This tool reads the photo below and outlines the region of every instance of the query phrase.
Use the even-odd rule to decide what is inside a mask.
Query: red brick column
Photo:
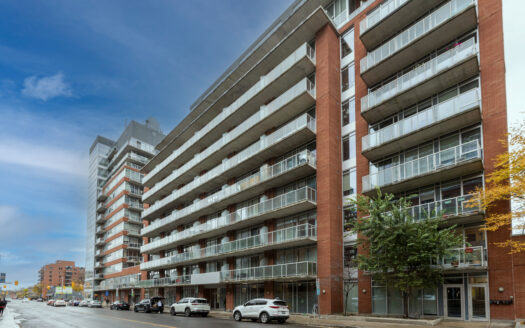
[[[494,169],[494,160],[497,155],[508,150],[498,141],[506,136],[507,128],[505,74],[502,15],[502,1],[486,0],[478,0],[479,16],[480,60],[482,100],[483,108],[482,115],[484,158],[485,174],[490,174]],[[487,233],[489,276],[489,293],[491,299],[510,299],[510,296],[514,296],[514,285],[513,276],[510,271],[513,266],[513,258],[509,253],[509,249],[496,247],[492,243],[504,241],[510,238],[510,230],[505,227],[498,231]],[[515,319],[514,305],[490,305],[490,319]],[[486,214],[506,212],[510,211],[510,202],[502,202]],[[504,292],[497,291],[503,286]]]
[[[320,281],[321,294],[319,298],[320,302],[320,313],[325,314],[343,312],[343,267],[342,196],[341,121],[340,92],[340,61],[339,38],[331,25],[326,25],[316,34],[316,104],[317,180],[317,201],[318,277]]]
[[[234,307],[234,285],[230,284],[229,284],[227,285],[226,286],[226,311],[233,311]]]

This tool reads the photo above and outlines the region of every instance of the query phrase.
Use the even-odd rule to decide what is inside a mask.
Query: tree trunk
[[[403,292],[403,298],[404,318],[408,318],[409,314],[409,293],[407,292]]]

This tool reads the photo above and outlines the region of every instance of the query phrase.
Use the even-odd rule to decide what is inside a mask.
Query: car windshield
[[[273,301],[274,305],[283,306],[287,306],[287,303],[284,301],[274,301],[274,303]]]

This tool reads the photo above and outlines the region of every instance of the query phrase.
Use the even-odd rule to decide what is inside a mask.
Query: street
[[[245,327],[250,328],[265,327],[266,325],[249,321],[237,322],[232,319],[224,319],[209,317],[204,318],[200,317],[196,317],[172,316],[168,314],[142,313],[135,313],[132,311],[112,311],[108,309],[69,307],[71,306],[57,308],[33,301],[25,303],[18,301],[13,301],[8,304],[9,310],[18,314],[16,318],[20,323],[22,328],[90,328],[94,327],[127,328],[175,327],[179,328],[184,327],[200,328],[205,327]],[[280,325],[276,323],[275,326],[296,327],[303,327],[303,326],[288,324]],[[3,318],[0,318],[0,328],[4,327],[3,322]]]

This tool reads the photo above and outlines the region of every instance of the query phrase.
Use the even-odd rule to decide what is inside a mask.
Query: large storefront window
[[[373,281],[372,290],[372,309],[374,314],[402,315],[403,311],[404,303],[402,294],[399,290],[380,285]],[[409,296],[409,315],[417,317],[421,315],[437,315],[437,289],[425,289],[412,292]]]
[[[234,290],[235,294],[234,296],[235,302],[235,306],[241,305],[252,299],[259,298],[264,298],[264,284],[255,284],[247,285],[243,284],[241,285],[236,285]]]
[[[291,313],[311,313],[315,304],[317,304],[317,297],[315,287],[315,281],[305,281],[307,282],[283,283],[275,283],[274,288],[274,296],[278,297],[287,302]]]
[[[357,313],[358,311],[358,286],[357,282],[345,282],[344,285],[344,302],[345,312],[348,313]]]

